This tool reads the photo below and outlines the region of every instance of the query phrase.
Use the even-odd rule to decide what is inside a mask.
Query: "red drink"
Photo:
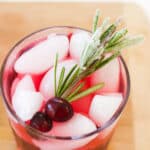
[[[53,51],[57,48],[60,58],[58,65],[58,75],[62,67],[66,67],[66,73],[75,63],[79,63],[79,58],[81,54],[81,50],[90,37],[90,32],[82,29],[69,27],[53,27],[38,31],[26,37],[14,46],[6,59],[2,69],[1,80],[3,100],[7,111],[10,124],[16,139],[18,150],[74,150],[101,150],[106,149],[108,142],[109,142],[115,128],[117,122],[124,108],[128,98],[130,85],[128,70],[121,56],[119,57],[99,71],[99,70],[85,79],[85,89],[99,82],[105,81],[105,87],[98,91],[85,97],[71,103],[74,111],[74,116],[68,121],[61,123],[54,122],[53,127],[50,132],[44,133],[38,131],[30,126],[31,116],[35,114],[34,109],[43,112],[43,107],[48,100],[54,96],[54,91],[53,74],[54,70],[53,65],[55,55]],[[33,102],[28,106],[24,101],[29,101],[28,97],[36,100],[36,109]],[[30,108],[28,113],[23,111],[24,107]],[[16,100],[14,103],[13,97],[17,97]],[[48,51],[48,46],[52,49]],[[48,42],[52,42],[49,46]],[[18,90],[18,94],[14,94]],[[24,91],[22,93],[22,86]],[[22,101],[19,101],[21,97]],[[19,106],[23,103],[23,106]],[[46,52],[43,50],[46,49]]]

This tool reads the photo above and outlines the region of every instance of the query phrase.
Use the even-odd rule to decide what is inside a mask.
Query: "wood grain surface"
[[[150,40],[150,33],[149,24],[143,10],[138,6],[134,4],[112,3],[0,3],[0,65],[1,65],[6,55],[10,49],[15,43],[26,35],[41,28],[56,25],[62,25],[77,26],[88,29],[91,29],[92,16],[96,8],[100,8],[102,12],[102,19],[107,16],[109,16],[113,19],[120,15],[124,17],[124,21],[128,28],[131,33],[140,33],[144,35],[145,39],[144,43],[138,46],[129,49],[124,51],[123,55],[128,65],[131,78],[131,92],[130,96],[129,101],[120,120],[116,131],[107,150],[150,150],[150,50],[149,46]],[[15,142],[11,131],[8,124],[7,117],[0,97],[0,150],[15,150]]]

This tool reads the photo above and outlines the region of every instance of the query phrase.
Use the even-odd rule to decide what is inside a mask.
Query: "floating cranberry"
[[[45,132],[49,131],[52,127],[52,121],[46,114],[39,112],[37,112],[33,117],[31,120],[31,121],[30,125],[34,128],[40,131]]]
[[[45,109],[45,113],[53,120],[59,122],[61,122],[69,120],[73,115],[73,109],[71,105],[68,101],[64,100],[65,99],[54,97],[56,98],[53,98],[49,100],[48,101],[46,104]]]

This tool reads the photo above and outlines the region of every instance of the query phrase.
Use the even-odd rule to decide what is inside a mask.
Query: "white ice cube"
[[[65,137],[66,136],[81,136],[85,134],[87,134],[91,132],[96,130],[96,125],[90,119],[83,115],[78,113],[75,113],[73,117],[69,120],[65,122],[61,123],[54,123],[52,130],[48,133],[48,135],[55,136]],[[73,150],[81,147],[85,145],[95,138],[97,135],[98,134],[93,134],[88,137],[82,138],[78,140],[61,140],[51,139],[48,141],[33,140],[34,144],[41,148],[43,150]]]
[[[79,60],[84,49],[86,45],[90,40],[90,35],[86,32],[81,32],[77,33],[74,33],[71,38],[70,43],[70,53],[71,57],[75,58],[75,59]]]
[[[51,131],[50,132],[51,135],[60,136],[79,136],[85,134],[87,134],[95,130],[96,130],[96,125],[91,121],[93,120],[91,120],[85,116],[79,113],[75,113],[73,117],[69,120],[65,122],[59,123],[57,123],[55,122],[53,127]]]
[[[91,119],[95,121],[98,126],[101,125],[102,125],[110,119],[117,110],[119,107],[123,99],[122,94],[117,94],[119,95],[108,95],[110,96],[104,95],[106,96],[102,95],[95,95],[91,103],[90,109],[89,111],[89,115],[91,118]]]
[[[29,91],[25,90],[19,90],[17,93],[16,91],[12,99],[12,104],[15,111],[18,116],[24,121],[30,120],[37,111],[39,111],[40,108],[42,104],[43,98],[43,97],[40,92]]]
[[[40,92],[42,93],[46,100],[48,100],[48,99],[53,97],[54,95],[54,67],[52,68],[46,73],[41,82],[40,87]],[[57,80],[57,85],[59,80],[59,79],[62,68],[65,67],[65,71],[64,78],[65,78],[67,74],[74,65],[78,63],[75,60],[71,59],[70,60],[66,60],[58,64],[57,68],[57,72],[56,76]]]
[[[35,91],[35,87],[32,79],[30,75],[26,75],[17,83],[16,87],[15,92],[19,92],[21,90]]]
[[[56,54],[57,52],[59,56],[59,60],[63,59],[68,53],[69,45],[69,41],[67,37],[63,35],[55,35],[57,36],[52,35],[54,36],[49,36],[48,39],[38,44],[26,52],[21,55],[17,60],[14,66],[16,72],[21,73],[28,73],[37,74],[41,73],[45,71],[54,64]]]

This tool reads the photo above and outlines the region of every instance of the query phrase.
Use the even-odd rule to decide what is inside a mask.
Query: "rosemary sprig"
[[[109,46],[108,45],[105,49],[106,52],[114,51],[112,50],[117,51],[121,51],[122,49],[127,48],[134,45],[139,43],[139,42],[143,41],[143,36],[142,35],[138,35],[138,36],[131,37],[127,37],[118,42],[113,44],[113,45]]]
[[[108,18],[103,21],[101,26],[98,27],[99,11],[98,9],[95,16],[93,20],[92,33],[91,39],[83,51],[80,60],[80,64],[78,65],[74,65],[65,77],[65,68],[63,67],[60,74],[58,85],[58,87],[56,87],[56,77],[57,69],[58,57],[56,54],[56,59],[54,69],[54,76],[55,96],[61,97],[71,102],[82,97],[87,95],[103,87],[105,83],[100,83],[89,88],[85,90],[82,90],[83,87],[85,83],[80,81],[97,70],[104,66],[117,57],[121,54],[121,50],[127,47],[129,47],[142,41],[143,40],[143,36],[127,36],[128,29],[124,28],[122,29],[117,31],[117,27],[119,26],[121,20],[119,19],[115,21],[116,22],[110,24],[109,20]]]
[[[93,23],[94,21],[93,26],[93,30],[92,28],[93,33],[96,31],[99,18],[100,12],[98,8],[96,11],[95,17],[93,19]]]
[[[115,24],[111,24],[106,30],[100,37],[100,39],[101,43],[105,41],[106,42],[107,42],[107,38],[109,38],[115,31],[117,27]]]
[[[84,83],[82,83],[78,85],[75,89],[67,98],[67,100],[69,100],[73,97],[81,90],[84,85]]]
[[[69,81],[68,81],[71,77],[73,73],[77,67],[77,63],[76,66],[75,64],[66,76],[62,84],[58,93],[58,96],[61,96],[63,94],[64,90],[64,87],[66,90],[66,84],[68,84]],[[67,85],[67,86],[68,86],[69,85]]]
[[[62,88],[61,93],[60,91],[60,95],[64,95],[63,94],[66,90],[66,89],[70,88],[69,87],[78,75],[80,69],[78,68],[77,68],[72,75],[71,77],[70,75],[70,77],[66,82]]]
[[[94,86],[83,91],[79,93],[78,93],[69,99],[68,101],[71,102],[83,97],[90,94],[103,87],[104,85],[104,83],[100,83],[96,85],[94,85]]]
[[[105,47],[105,48],[110,47],[117,43],[121,38],[122,40],[122,36],[123,37],[127,34],[128,30],[125,28],[123,29],[119,30],[121,31],[115,32],[115,33],[111,38],[108,43]]]
[[[61,71],[61,73],[59,79],[58,86],[56,94],[57,98],[59,96],[60,90],[61,90],[64,78],[65,71],[65,67],[63,67]]]

